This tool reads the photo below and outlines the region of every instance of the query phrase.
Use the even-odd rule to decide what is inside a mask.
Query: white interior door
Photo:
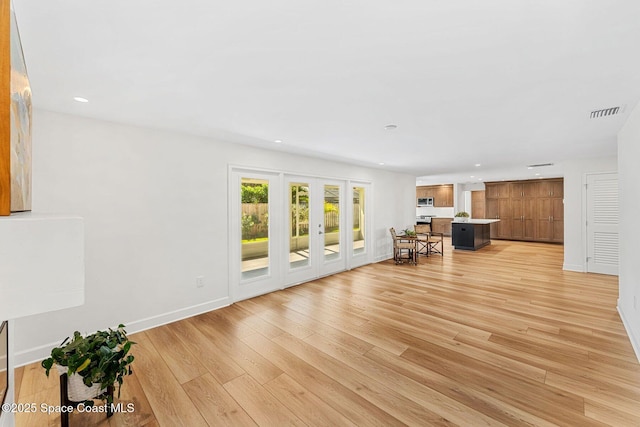
[[[285,176],[287,223],[288,230],[285,273],[287,285],[297,284],[346,269],[346,227],[345,182],[298,176]]]
[[[619,221],[618,178],[616,173],[604,173],[587,175],[586,203],[587,219],[587,272],[618,275],[618,259],[619,237],[618,225]]]

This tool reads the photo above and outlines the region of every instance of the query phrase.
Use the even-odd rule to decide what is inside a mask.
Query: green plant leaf
[[[99,383],[103,389],[117,382],[120,386],[123,381],[123,377],[132,373],[131,364],[134,359],[132,355],[127,355],[134,342],[129,341],[124,327],[121,323],[118,328],[114,330],[100,331],[84,336],[77,331],[73,333],[73,338],[64,340],[60,347],[56,347],[51,350],[51,356],[41,362],[47,376],[54,364],[67,367],[68,376],[76,373],[81,376],[84,384],[90,386],[95,383]],[[104,400],[111,400],[107,395],[98,397]]]

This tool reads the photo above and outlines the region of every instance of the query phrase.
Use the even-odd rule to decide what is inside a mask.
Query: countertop
[[[455,221],[454,219],[454,223],[458,223],[477,224],[489,224],[493,223],[498,222],[501,220],[499,219],[469,219],[469,220],[465,222],[459,221]]]

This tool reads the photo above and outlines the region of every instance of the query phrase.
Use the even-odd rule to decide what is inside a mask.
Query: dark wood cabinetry
[[[564,224],[563,179],[548,179],[550,180],[520,181],[493,183],[487,183],[485,192],[486,198],[486,218],[502,220],[491,226],[491,238],[554,242],[563,242],[564,236]]]

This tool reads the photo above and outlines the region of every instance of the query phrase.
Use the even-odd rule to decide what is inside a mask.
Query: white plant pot
[[[455,220],[455,222],[464,222],[464,223],[468,222],[469,218],[467,217],[456,217]]]
[[[106,388],[102,389],[100,387],[100,383],[95,383],[90,387],[86,386],[83,381],[83,377],[76,373],[75,373],[67,377],[67,389],[68,399],[73,402],[80,402],[92,399],[106,392]],[[60,375],[67,373],[67,368],[63,366],[55,365]]]

